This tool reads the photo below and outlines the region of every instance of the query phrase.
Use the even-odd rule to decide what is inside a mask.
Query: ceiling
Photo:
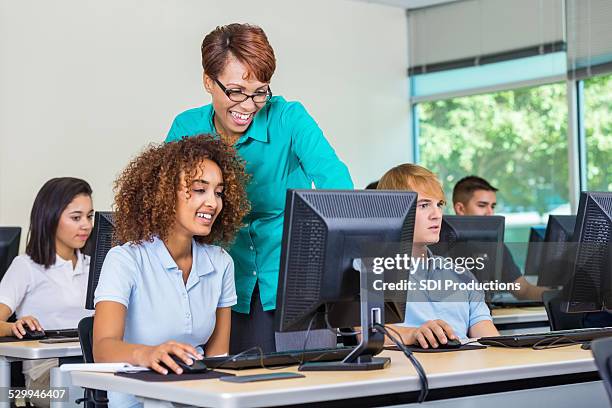
[[[454,2],[460,0],[353,0],[358,1],[373,3],[381,4],[398,7],[406,9],[413,9],[431,6],[439,4],[446,3]]]

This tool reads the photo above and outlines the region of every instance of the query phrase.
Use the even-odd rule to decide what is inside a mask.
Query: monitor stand
[[[384,346],[384,334],[374,329],[374,324],[384,324],[384,291],[373,290],[373,281],[381,277],[368,270],[365,263],[356,258],[353,262],[353,267],[360,275],[360,303],[361,325],[361,342],[342,362],[308,362],[301,365],[298,371],[362,371],[383,369],[389,366],[391,358],[381,357],[373,357],[382,351]]]

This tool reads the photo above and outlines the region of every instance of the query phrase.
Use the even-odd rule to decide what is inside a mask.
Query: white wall
[[[210,102],[201,85],[200,45],[203,36],[216,26],[233,22],[251,22],[264,28],[277,55],[278,67],[271,84],[274,92],[292,100],[301,100],[318,122],[341,158],[346,162],[358,188],[377,178],[388,168],[411,158],[409,135],[406,74],[407,58],[406,16],[402,9],[373,4],[343,0],[268,0],[264,1],[144,0],[53,0],[0,0],[0,225],[20,225],[27,231],[29,213],[34,196],[42,184],[51,177],[71,175],[89,180],[94,190],[94,205],[97,210],[109,210],[112,202],[112,182],[124,165],[148,143],[162,141],[174,116],[185,109]]]

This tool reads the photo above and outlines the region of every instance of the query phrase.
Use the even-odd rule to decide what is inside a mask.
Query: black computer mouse
[[[190,365],[186,364],[184,361],[177,356],[173,355],[169,356],[183,369],[183,373],[188,374],[204,373],[210,370],[202,360],[192,359],[194,364]]]
[[[591,342],[585,342],[581,345],[581,349],[584,350],[591,350]]]
[[[23,339],[28,340],[36,340],[44,338],[46,335],[44,331],[45,330],[38,331],[40,330],[33,330],[28,327],[30,326],[25,325],[24,328],[26,332],[26,333],[23,337]]]
[[[439,341],[437,349],[456,349],[461,347],[462,345],[461,341],[457,339],[448,339],[446,344],[443,344]]]

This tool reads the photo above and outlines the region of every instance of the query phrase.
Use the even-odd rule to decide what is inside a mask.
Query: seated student
[[[457,215],[480,215],[485,216],[494,215],[496,204],[496,193],[498,189],[494,187],[487,181],[482,178],[475,176],[467,176],[458,181],[453,190],[453,206],[454,210]],[[520,285],[520,290],[512,292],[518,299],[527,300],[541,300],[543,292],[550,288],[535,286],[529,283],[521,273],[520,269],[516,264],[508,248],[504,244],[504,254],[502,268],[502,281],[508,283],[514,282]]]
[[[401,335],[404,343],[410,345],[419,345],[424,348],[432,347],[436,348],[440,344],[446,344],[449,339],[472,338],[499,335],[493,323],[489,310],[484,302],[484,293],[477,291],[435,291],[442,292],[442,298],[426,291],[409,291],[404,325],[392,325]],[[417,192],[418,196],[413,238],[412,257],[413,261],[419,259],[421,265],[410,279],[461,282],[469,282],[474,280],[473,275],[468,271],[448,267],[448,263],[442,262],[442,258],[433,255],[426,245],[438,243],[442,218],[442,209],[445,204],[444,194],[441,184],[432,172],[420,166],[412,164],[402,164],[386,172],[378,183],[378,189],[389,190],[408,190]]]
[[[96,362],[125,362],[149,368],[161,374],[172,372],[181,374],[182,370],[169,356],[175,355],[189,365],[202,356],[196,345],[205,344],[206,356],[228,354],[232,305],[236,304],[233,260],[222,248],[212,244],[227,244],[232,240],[249,208],[244,187],[246,180],[244,169],[233,148],[206,134],[149,147],[129,164],[115,183],[115,238],[124,244],[111,249],[105,258],[95,296],[96,311],[93,334],[93,353]],[[140,406],[134,397],[125,394],[109,393],[111,407],[125,407]]]
[[[50,179],[42,186],[35,199],[30,216],[30,225],[25,255],[20,255],[14,259],[0,283],[0,336],[14,336],[21,339],[26,335],[26,329],[32,330],[76,328],[80,319],[93,313],[85,309],[85,300],[89,269],[89,256],[80,253],[91,233],[93,212],[91,186],[84,180],[68,177]],[[58,359],[23,361],[27,388],[49,388],[49,369],[58,365]],[[32,402],[39,406],[49,406],[49,401],[38,399]],[[13,324],[5,321],[14,313],[17,319]]]

